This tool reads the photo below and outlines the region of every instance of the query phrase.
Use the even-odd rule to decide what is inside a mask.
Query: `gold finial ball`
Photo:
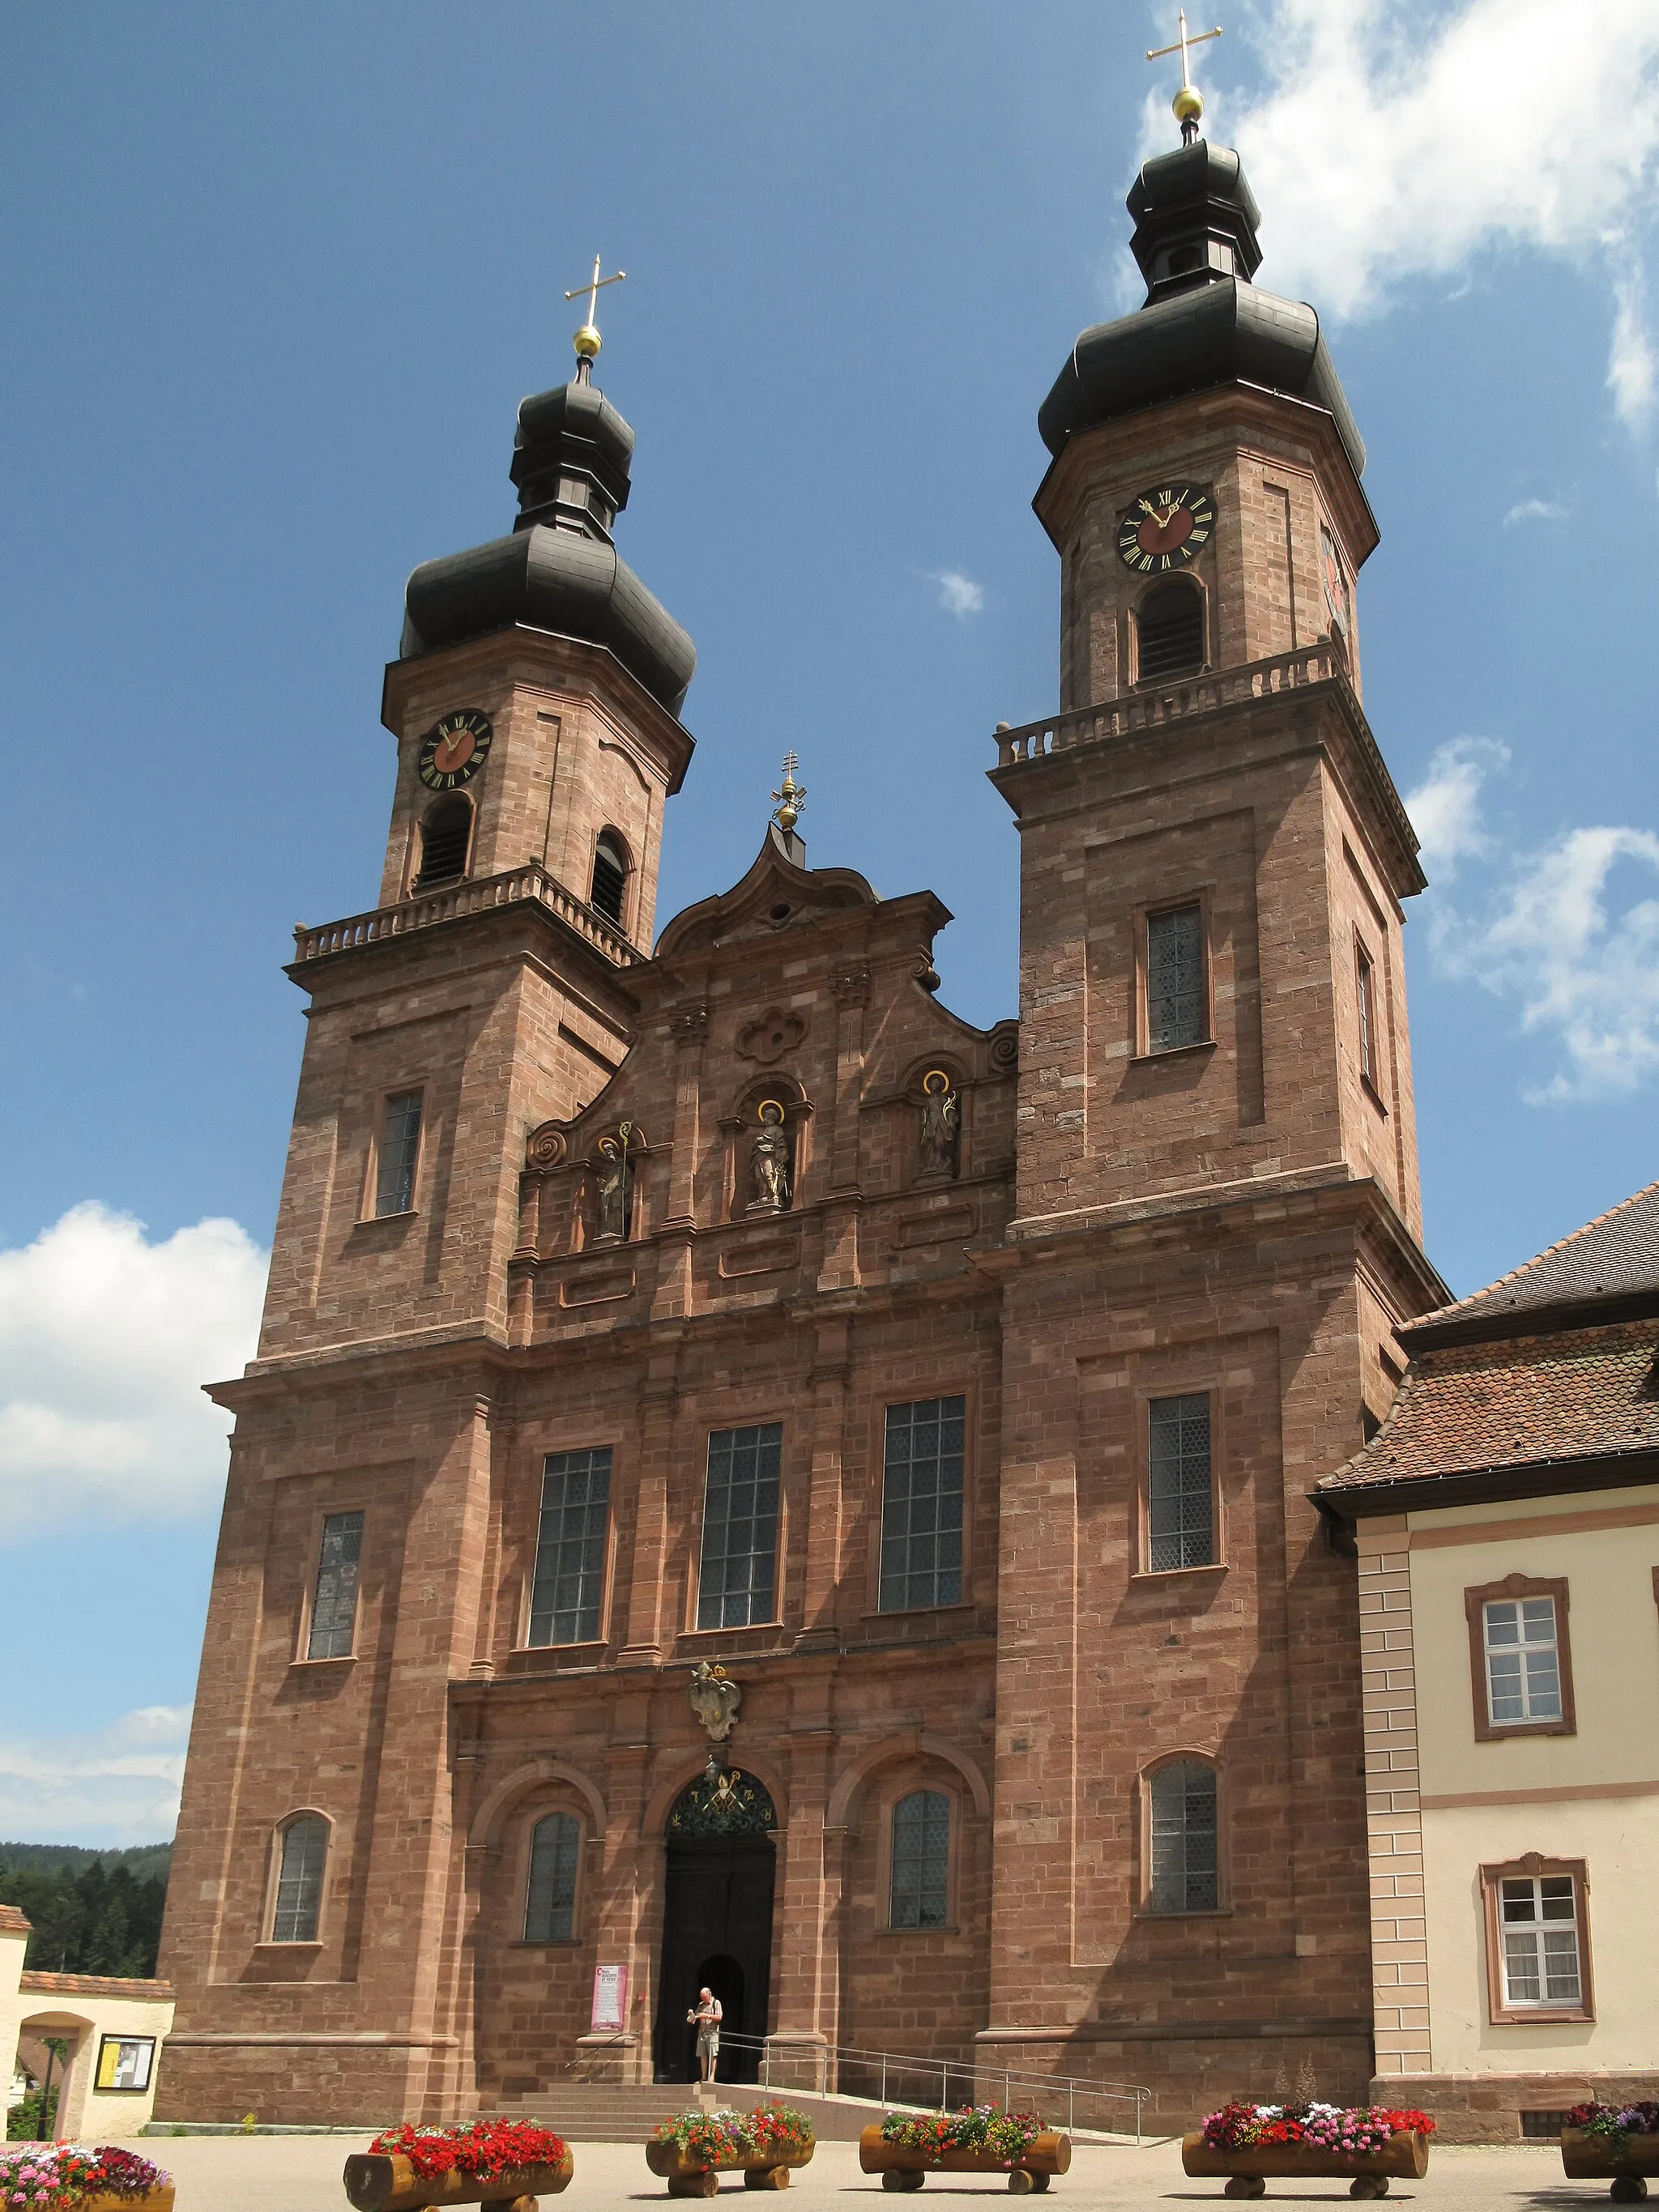
[[[600,351],[602,341],[599,331],[596,326],[587,322],[576,331],[573,338],[574,347],[578,357],[591,362]]]
[[[1184,84],[1176,94],[1172,101],[1172,109],[1176,120],[1183,125],[1189,122],[1198,122],[1203,112],[1203,101],[1201,94],[1196,88]]]

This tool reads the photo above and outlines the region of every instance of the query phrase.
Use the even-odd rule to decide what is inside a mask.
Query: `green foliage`
[[[139,1875],[130,1863],[134,1857],[155,1862],[155,1851],[98,1854],[72,1846],[0,1845],[0,1902],[18,1906],[33,1924],[25,1963],[30,1971],[147,1978],[155,1974],[167,1887],[166,1867]],[[46,1864],[21,1863],[25,1855]]]
[[[18,1869],[52,1873],[65,1870],[76,1875],[98,1859],[108,1865],[125,1864],[137,1881],[158,1875],[165,1881],[169,1872],[172,1843],[114,1848],[0,1841],[0,1873]]]
[[[41,2124],[41,2092],[38,2087],[9,2110],[6,2134],[9,2140],[51,2139],[54,2134],[59,2093],[58,2083],[55,2081],[46,2094],[46,2116],[45,2124]]]

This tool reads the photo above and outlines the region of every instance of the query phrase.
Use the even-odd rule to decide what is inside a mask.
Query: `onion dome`
[[[489,632],[520,624],[573,636],[609,648],[661,705],[678,715],[696,667],[696,649],[689,635],[616,553],[611,526],[628,502],[634,431],[588,378],[585,361],[570,384],[526,398],[520,407],[510,475],[519,492],[520,511],[510,536],[420,566],[408,580],[401,658],[407,660]]]
[[[1328,410],[1357,476],[1364,471],[1365,451],[1312,307],[1259,289],[1251,281],[1261,258],[1256,232],[1261,216],[1236,152],[1199,140],[1145,163],[1126,201],[1136,226],[1130,243],[1147,285],[1147,300],[1139,313],[1084,331],[1038,413],[1038,433],[1055,456],[1073,434],[1164,401],[1229,383],[1255,384]]]

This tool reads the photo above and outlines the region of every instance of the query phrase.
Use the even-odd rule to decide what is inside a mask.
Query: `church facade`
[[[1130,198],[1146,307],[1083,335],[1038,417],[1052,459],[1035,505],[1061,561],[1059,712],[998,738],[993,777],[1021,833],[1018,1016],[981,1030],[940,1005],[932,945],[949,915],[925,890],[881,899],[851,867],[811,867],[785,799],[744,880],[655,928],[664,809],[690,769],[690,641],[615,552],[633,436],[588,374],[520,409],[512,535],[416,571],[384,702],[398,764],[377,906],[295,938],[310,1018],[258,1356],[214,1395],[237,1417],[162,1957],[179,1997],[157,2116],[351,2122],[486,2110],[570,2080],[687,2079],[686,2008],[706,1981],[725,2002],[727,2078],[751,2078],[762,2055],[860,2049],[1149,2087],[1163,2121],[1312,2061],[1326,2094],[1362,2095],[1373,2068],[1361,1691],[1353,1558],[1309,1497],[1386,1415],[1402,1364],[1395,1328],[1447,1297],[1422,1252],[1401,929],[1420,877],[1413,833],[1361,708],[1356,574],[1376,543],[1358,434],[1311,311],[1255,288],[1257,213],[1235,155],[1199,141],[1146,166]]]

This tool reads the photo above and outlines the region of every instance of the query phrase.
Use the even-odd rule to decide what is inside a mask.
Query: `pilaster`
[[[1361,1522],[1358,1532],[1358,1607],[1363,1684],[1376,2075],[1382,2078],[1432,2071],[1408,1531],[1406,1516]]]

